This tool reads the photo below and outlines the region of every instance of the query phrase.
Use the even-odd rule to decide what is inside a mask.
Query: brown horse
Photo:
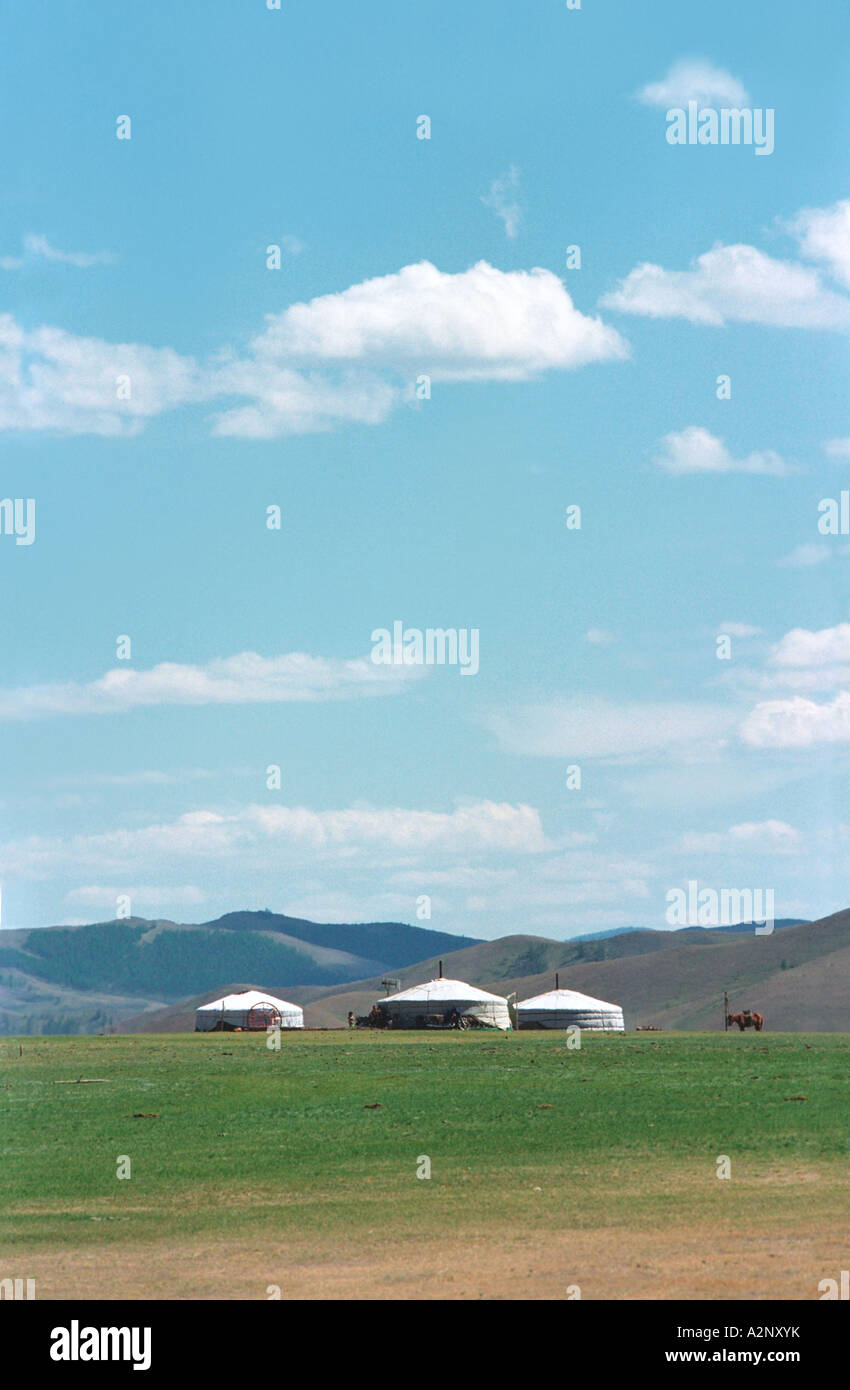
[[[764,1016],[760,1013],[749,1009],[738,1013],[727,1015],[727,1027],[738,1025],[740,1032],[752,1026],[756,1031],[762,1031],[764,1026]]]

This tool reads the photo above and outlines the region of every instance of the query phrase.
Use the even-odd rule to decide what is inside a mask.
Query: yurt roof
[[[299,1010],[299,1006],[287,1002],[277,997],[255,990],[250,990],[225,996],[199,1007],[197,1011],[220,1011],[249,1010],[257,1005],[268,1004],[281,1011],[287,1011],[291,1012]]]
[[[565,989],[555,989],[517,1003],[517,1009],[530,1008],[537,1010],[565,1011],[594,1009],[617,1010],[620,1006],[588,996],[582,993]]]
[[[492,994],[459,980],[446,978],[438,978],[386,997],[379,1003],[398,1002],[420,1002],[466,1000],[482,1002],[506,1002],[503,997]]]

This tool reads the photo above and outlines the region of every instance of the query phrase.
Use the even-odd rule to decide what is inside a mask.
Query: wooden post
[[[724,990],[724,1032],[728,1031],[728,992]]]
[[[555,987],[557,991],[559,988],[559,974],[560,973],[556,972],[555,977]]]

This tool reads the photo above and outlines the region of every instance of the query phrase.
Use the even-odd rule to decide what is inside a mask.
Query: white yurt
[[[431,1024],[450,1023],[456,1010],[462,1026],[479,1025],[505,1030],[512,1028],[507,1000],[461,981],[440,977],[379,1000],[376,1007],[385,1015],[388,1026],[399,1028],[422,1028]]]
[[[277,1024],[282,1029],[304,1028],[303,1012],[300,1007],[272,995],[255,990],[249,990],[224,996],[199,1007],[196,1011],[195,1031],[231,1031],[238,1028],[244,1031],[265,1031],[269,1026]]]
[[[530,1028],[565,1029],[573,1025],[585,1030],[624,1032],[623,1012],[621,1007],[578,992],[559,988],[559,978],[556,974],[556,989],[517,1003],[518,1028]]]

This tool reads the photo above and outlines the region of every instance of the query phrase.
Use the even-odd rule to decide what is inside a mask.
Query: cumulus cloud
[[[667,270],[654,263],[643,263],[631,271],[601,302],[603,307],[630,314],[661,318],[682,318],[693,323],[718,326],[733,322],[755,323],[769,326],[845,330],[850,326],[850,300],[828,289],[815,269],[790,261],[772,258],[751,245],[719,245],[697,257],[688,271]]]
[[[421,373],[443,382],[524,381],[550,370],[563,370],[628,357],[628,345],[614,329],[576,309],[561,280],[549,270],[502,272],[483,261],[459,274],[444,273],[426,261],[267,316],[266,328],[241,351],[226,347],[204,366],[171,350],[81,338],[54,327],[26,330],[10,315],[0,316],[0,428],[107,434],[138,431],[146,418],[189,402],[233,398],[212,422],[215,434],[262,438],[328,429],[345,422],[379,424],[411,393],[411,384]]]
[[[111,344],[98,339],[80,338],[51,326],[27,331],[8,313],[0,315],[0,430],[48,430],[72,434],[114,435],[138,432],[146,419],[189,401],[203,399],[205,391],[197,364],[168,348],[154,348],[132,344]]]
[[[0,720],[15,720],[54,715],[80,715],[121,712],[134,708],[167,705],[243,704],[342,699],[389,694],[399,691],[406,680],[421,674],[424,668],[379,666],[364,658],[342,660],[317,657],[300,652],[266,658],[249,651],[200,666],[166,662],[147,670],[117,667],[95,681],[54,683],[0,690]]]
[[[834,627],[815,631],[799,628],[786,633],[771,649],[765,670],[747,677],[746,683],[764,690],[785,692],[818,691],[834,691],[850,686],[850,624],[840,624]]]
[[[398,851],[506,851],[539,852],[547,847],[538,811],[530,806],[488,802],[460,807],[449,813],[422,811],[353,809],[341,811],[319,812],[275,806],[252,808],[251,817],[266,835],[305,843],[317,849],[348,846],[381,846]]]
[[[749,105],[749,96],[743,84],[726,70],[715,66],[705,59],[692,58],[676,61],[661,80],[645,85],[637,95],[642,104],[668,109],[673,107],[684,108],[694,99],[702,106],[731,107],[745,107]]]
[[[803,748],[850,741],[850,692],[839,687],[850,684],[850,622],[819,630],[794,629],[785,634],[770,652],[769,665],[773,668],[765,683],[796,690],[838,690],[832,700],[821,703],[800,694],[762,701],[747,715],[740,728],[740,737],[745,744],[758,748]]]
[[[250,397],[250,403],[232,407],[215,417],[213,428],[214,435],[259,439],[268,439],[294,434],[321,432],[346,424],[376,425],[384,422],[404,397],[404,388],[370,373],[307,373],[295,371],[270,361],[255,359],[248,361],[235,361],[217,372],[220,394]]]
[[[577,311],[561,280],[548,270],[502,272],[483,261],[461,274],[443,273],[428,261],[408,266],[397,273],[365,281],[339,293],[322,296],[268,317],[266,330],[250,343],[251,357],[261,363],[295,365],[301,370],[335,363],[428,374],[443,381],[524,380],[550,368],[564,369],[625,356],[627,348],[617,331]]]
[[[522,209],[519,199],[520,171],[513,163],[506,172],[498,176],[493,182],[487,195],[483,196],[481,200],[484,205],[492,209],[502,221],[508,238],[515,239],[518,233],[522,215]]]
[[[773,450],[753,452],[742,458],[735,458],[721,440],[702,427],[691,426],[680,432],[670,432],[661,442],[661,448],[655,459],[657,465],[669,473],[678,475],[704,473],[744,473],[783,476],[794,470]]]
[[[286,853],[298,863],[326,860],[349,863],[360,854],[373,862],[390,863],[402,856],[407,863],[424,853],[451,856],[513,852],[520,854],[538,854],[548,848],[538,811],[531,806],[483,801],[457,807],[448,813],[394,807],[375,809],[361,807],[317,812],[306,808],[251,805],[225,815],[207,809],[186,813],[174,821],[137,828],[66,837],[26,837],[0,845],[0,871],[27,877],[40,877],[61,870],[89,870],[125,876],[154,868],[158,874],[185,860],[222,863],[235,854],[242,869],[250,863],[266,865],[270,852]]]
[[[771,664],[780,667],[794,667],[831,666],[841,662],[850,662],[850,623],[842,623],[833,627],[814,631],[802,628],[793,629],[783,636],[773,649],[770,658]]]
[[[796,852],[800,847],[802,838],[799,832],[787,823],[779,820],[771,819],[762,822],[746,822],[729,827],[727,831],[706,833],[690,832],[683,836],[678,847],[683,853],[735,853],[786,854]]]
[[[808,259],[824,264],[835,279],[845,286],[850,287],[850,199],[844,199],[825,209],[803,209],[789,225],[790,229],[799,241],[802,254]]]
[[[850,692],[840,691],[832,701],[822,704],[798,695],[790,699],[765,701],[758,704],[743,721],[740,730],[741,741],[754,748],[789,749],[809,748],[818,745],[850,742]]]
[[[564,758],[632,756],[699,744],[716,744],[734,717],[714,706],[671,702],[625,702],[620,704],[596,698],[587,698],[526,706],[514,712],[494,715],[486,722],[506,751],[525,755]]]
[[[527,380],[549,369],[568,370],[593,362],[625,358],[629,350],[617,331],[577,310],[559,277],[544,269],[503,273],[483,261],[459,275],[444,273],[426,261],[267,316],[267,328],[250,342],[247,354],[219,365],[217,390],[252,399],[219,415],[215,423],[215,433],[267,437],[330,427],[340,421],[379,424],[410,391],[410,383],[421,373],[443,382]]]

